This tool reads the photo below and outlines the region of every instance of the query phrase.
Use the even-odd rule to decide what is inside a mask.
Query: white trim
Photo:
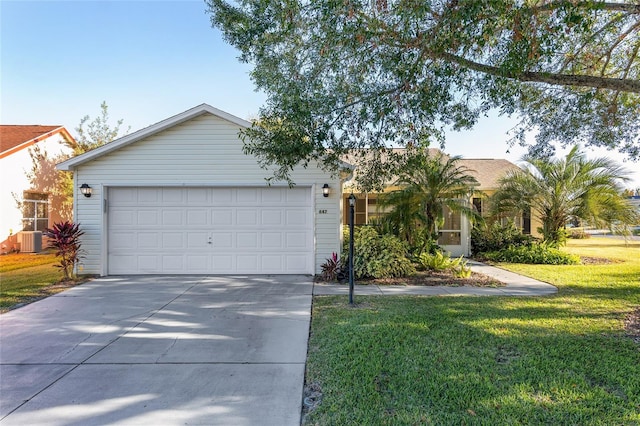
[[[80,165],[128,145],[163,131],[174,126],[204,114],[208,113],[223,119],[244,128],[250,127],[252,123],[237,117],[206,104],[202,104],[128,135],[122,137],[106,144],[100,147],[60,163],[55,167],[59,170],[69,171]]]
[[[109,236],[108,229],[108,224],[109,198],[108,196],[110,187],[101,183],[101,193],[102,197],[101,204],[101,213],[100,217],[101,223],[101,234],[103,237],[101,243],[101,254],[100,258],[101,266],[100,276],[107,276],[108,272],[108,240]]]

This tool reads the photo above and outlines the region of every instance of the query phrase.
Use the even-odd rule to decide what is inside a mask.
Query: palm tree
[[[465,214],[469,217],[476,217],[469,203],[469,199],[478,183],[474,177],[468,174],[472,171],[458,164],[461,157],[457,156],[451,157],[446,156],[439,151],[431,156],[428,151],[416,150],[408,154],[397,174],[397,178],[393,185],[401,188],[380,196],[380,205],[383,209],[388,210],[383,219],[386,228],[411,244],[415,244],[416,236],[422,232],[426,240],[436,241],[438,237],[438,229],[444,221],[445,208],[452,212]]]
[[[525,163],[522,169],[509,172],[500,182],[500,187],[492,198],[493,213],[517,213],[529,208],[538,215],[542,222],[541,232],[545,241],[557,245],[563,242],[563,228],[570,220],[581,219],[596,224],[627,215],[628,205],[620,201],[623,188],[620,184],[629,180],[627,171],[613,161],[607,158],[597,158],[589,161],[578,146],[574,146],[566,156],[560,159],[526,156],[522,159]]]

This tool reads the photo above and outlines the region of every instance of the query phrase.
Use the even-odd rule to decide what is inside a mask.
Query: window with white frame
[[[22,222],[24,231],[43,231],[48,227],[49,211],[49,194],[29,191],[24,191],[23,196],[22,208],[23,216]]]
[[[444,206],[443,216],[444,222],[441,229],[439,229],[439,233],[438,244],[446,246],[449,245],[462,245],[461,230],[461,213],[452,211],[448,206]]]

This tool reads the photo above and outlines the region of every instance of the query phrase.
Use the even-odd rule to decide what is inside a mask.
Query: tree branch
[[[559,1],[553,1],[537,6],[530,7],[529,10],[536,12],[537,11],[549,11],[561,8],[566,6],[580,8],[592,8],[595,10],[602,10],[619,12],[640,13],[640,3],[629,3],[601,2],[602,3],[587,1],[575,2],[567,0],[561,0]]]
[[[514,79],[523,82],[537,82],[546,83],[554,85],[586,87],[600,89],[606,89],[636,93],[640,93],[640,80],[627,80],[620,78],[607,78],[589,75],[559,74],[544,72],[523,71],[521,72],[506,72],[497,67],[479,63],[445,52],[431,54],[432,56],[449,61],[470,69],[476,71],[499,77]]]

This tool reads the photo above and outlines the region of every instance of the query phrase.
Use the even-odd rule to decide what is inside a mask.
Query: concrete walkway
[[[557,288],[552,285],[502,269],[474,261],[467,261],[472,271],[486,275],[506,284],[506,286],[498,288],[465,286],[460,287],[444,286],[411,286],[377,285],[356,285],[355,293],[361,295],[424,295],[441,296],[446,295],[471,296],[543,296],[557,293]],[[348,293],[348,285],[340,284],[331,284],[315,283],[313,293],[315,295],[335,295]]]

